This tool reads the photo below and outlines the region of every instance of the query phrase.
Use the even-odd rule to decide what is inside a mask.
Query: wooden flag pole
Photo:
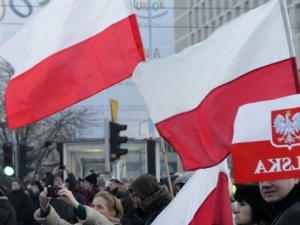
[[[174,197],[173,187],[172,185],[169,169],[167,159],[164,143],[163,139],[160,135],[161,150],[162,148],[163,158],[164,161],[167,177],[169,188],[169,190],[171,197],[172,200]]]

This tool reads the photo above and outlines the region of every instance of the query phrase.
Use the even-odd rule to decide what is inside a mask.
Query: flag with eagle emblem
[[[235,180],[238,183],[255,182],[267,180],[295,178],[300,176],[300,158],[299,154],[300,146],[300,95],[297,94],[269,101],[264,101],[248,104],[240,107],[237,114],[234,125],[234,134],[231,149]]]

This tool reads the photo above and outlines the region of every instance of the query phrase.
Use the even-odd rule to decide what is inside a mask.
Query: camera
[[[47,191],[48,191],[47,197],[51,197],[56,198],[60,196],[57,194],[60,189],[63,189],[59,187],[47,187]]]
[[[60,165],[59,169],[63,169],[63,171],[66,167],[67,166],[61,165]]]

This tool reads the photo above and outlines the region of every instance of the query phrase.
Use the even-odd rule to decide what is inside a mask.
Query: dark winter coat
[[[3,196],[1,196],[0,199],[0,225],[15,225],[17,224],[16,219],[16,215],[15,211],[13,207],[9,201],[7,197]]]
[[[124,210],[124,217],[122,221],[122,225],[131,225],[133,224],[134,216],[134,212],[135,208],[130,191],[125,191],[127,192],[119,192],[118,198],[120,199],[122,206]]]
[[[19,221],[23,221],[24,223],[24,225],[30,225],[32,224],[33,216],[34,210],[35,212],[33,201],[32,201],[30,196],[26,193],[25,193],[23,189],[19,190],[11,191],[11,192],[7,194],[7,196],[10,202],[14,208],[17,216],[17,220]]]
[[[276,218],[272,221],[271,225],[299,225],[300,223],[300,184],[297,184],[292,190],[281,202],[272,205],[277,210],[277,214]]]
[[[161,186],[158,191],[144,200],[135,211],[140,218],[144,219],[144,224],[146,225],[150,225],[155,219],[167,206],[170,202],[171,201],[169,191],[168,193],[168,188],[165,186]]]

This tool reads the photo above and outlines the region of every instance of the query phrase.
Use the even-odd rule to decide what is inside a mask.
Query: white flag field
[[[299,83],[295,55],[285,0],[271,0],[266,4],[250,11],[227,23],[218,29],[204,41],[196,45],[187,48],[181,52],[163,59],[141,62],[134,71],[133,79],[144,99],[151,117],[162,137],[168,141],[176,150],[180,156],[185,170],[194,170],[200,168],[206,168],[217,164],[230,154],[230,148],[233,135],[233,124],[238,107],[246,103],[273,99],[297,93],[299,89]]]

